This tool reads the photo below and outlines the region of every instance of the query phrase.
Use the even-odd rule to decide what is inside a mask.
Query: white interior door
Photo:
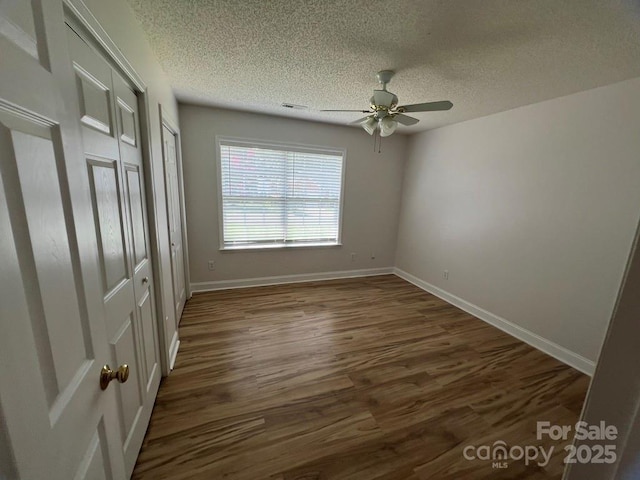
[[[186,301],[186,286],[185,277],[182,223],[177,157],[177,136],[168,128],[163,126],[164,155],[165,171],[165,180],[167,200],[169,232],[172,257],[172,274],[175,312],[176,323],[180,320]]]
[[[146,217],[138,104],[136,94],[99,54],[69,28],[67,32],[75,74],[79,109],[77,113],[82,126],[84,150],[89,175],[101,274],[103,299],[106,316],[106,333],[111,355],[116,365],[127,364],[131,367],[129,381],[116,387],[120,430],[120,445],[127,475],[131,475],[149,421],[160,379],[160,371],[153,296],[151,264],[149,257],[149,238]]]
[[[0,442],[5,442],[3,458],[13,460],[0,465],[0,473],[7,478],[64,480],[125,478],[122,449],[117,448],[119,432],[115,408],[117,388],[100,389],[99,378],[102,365],[115,359],[109,351],[96,252],[97,248],[86,163],[81,150],[81,134],[74,114],[75,99],[61,4],[45,0],[20,1],[0,1],[0,316],[2,323],[0,338],[0,416],[2,420]],[[109,278],[115,278],[118,267],[115,260]]]

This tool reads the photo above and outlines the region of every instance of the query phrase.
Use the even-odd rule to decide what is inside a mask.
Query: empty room
[[[640,252],[640,4],[635,0],[396,0],[0,0],[0,480],[586,480],[640,480]]]

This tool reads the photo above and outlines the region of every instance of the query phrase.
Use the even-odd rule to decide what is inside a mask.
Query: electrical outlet
[[[353,252],[350,254],[351,260],[351,262],[355,262],[356,258],[356,256],[357,256],[355,252]]]
[[[215,261],[211,260],[209,261],[208,262],[208,270],[212,271],[215,270]]]
[[[449,276],[449,272],[448,270],[444,270],[443,274],[443,278],[446,280],[448,280]]]

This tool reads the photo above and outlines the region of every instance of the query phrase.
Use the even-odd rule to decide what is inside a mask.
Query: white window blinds
[[[326,244],[338,244],[342,187],[342,176],[344,156],[342,152],[312,150],[299,147],[254,145],[242,142],[219,140],[219,151],[222,211],[223,248]]]

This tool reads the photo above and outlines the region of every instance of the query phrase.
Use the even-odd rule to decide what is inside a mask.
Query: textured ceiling
[[[321,113],[320,108],[366,109],[373,89],[377,87],[375,72],[388,68],[397,72],[388,88],[405,104],[448,99],[455,103],[451,111],[411,114],[421,120],[416,126],[401,128],[407,133],[441,126],[640,76],[640,1],[596,0],[422,0],[129,0],[180,101],[345,124],[362,116],[357,113]],[[309,106],[309,111],[295,111],[279,106],[284,102]]]

